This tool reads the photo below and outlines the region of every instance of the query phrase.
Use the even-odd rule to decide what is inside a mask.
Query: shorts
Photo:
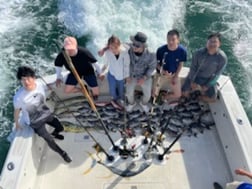
[[[83,78],[85,81],[91,88],[99,86],[98,85],[97,80],[95,75],[86,75],[88,76],[83,76]],[[75,77],[71,72],[69,75],[68,73],[67,79],[65,84],[68,85],[77,85],[78,82]]]
[[[207,91],[205,91],[204,95],[208,96],[210,98],[216,98],[217,96],[217,89],[216,85],[209,87]],[[189,91],[191,91],[191,80],[187,77],[182,87],[182,91],[184,92]],[[204,85],[204,84],[200,78],[196,78],[195,81],[196,84],[200,85]]]

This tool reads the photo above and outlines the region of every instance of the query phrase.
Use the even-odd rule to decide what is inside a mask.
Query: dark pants
[[[54,140],[54,139],[51,135],[46,129],[45,124],[38,128],[34,128],[35,133],[37,134],[45,140],[50,148],[56,152],[57,152],[61,155],[62,155],[64,151],[58,146]],[[63,126],[61,124],[57,118],[55,117],[53,117],[52,120],[47,121],[46,123],[56,129],[52,132],[55,134],[56,134],[64,130]]]

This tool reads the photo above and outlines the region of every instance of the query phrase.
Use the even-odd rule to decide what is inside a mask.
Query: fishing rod
[[[95,143],[94,148],[95,148],[97,152],[99,147],[99,150],[103,152],[106,156],[108,161],[112,162],[113,160],[114,162],[114,156],[110,155],[109,154],[101,145],[95,138],[91,133],[83,124],[73,113],[74,112],[69,111],[69,109],[66,105],[64,101],[59,97],[53,89],[45,80],[42,76],[38,75],[39,78],[41,78],[41,80],[45,83],[48,88],[48,89],[52,91],[52,92],[51,96],[52,95],[57,98],[57,101],[61,102],[63,105],[75,119],[84,129],[91,138]]]
[[[161,76],[163,71],[163,67],[166,63],[165,60],[168,53],[169,52],[165,52],[163,56],[162,62],[161,63],[159,72],[157,77],[156,80],[157,81],[156,84],[154,91],[154,95],[152,103],[153,105],[151,108],[151,110],[149,116],[149,121],[148,119],[149,126],[145,134],[145,137],[143,141],[143,144],[148,144],[148,135],[151,134],[152,134],[152,136],[151,141],[155,139],[153,137],[154,133],[152,126],[151,128],[150,125],[151,119],[154,113],[154,106],[155,104],[156,106],[157,95],[158,97],[157,93],[159,93],[156,91],[160,91],[160,84]],[[148,149],[151,148],[149,145]],[[152,145],[151,143],[150,145]]]
[[[180,134],[177,135],[177,136],[171,144],[166,148],[165,148],[163,153],[158,155],[158,160],[162,161],[163,160],[165,155],[170,152],[170,150],[174,145],[181,137],[186,129],[185,129],[183,130],[182,130]]]
[[[70,57],[65,51],[66,50],[62,49],[62,53],[66,61],[74,76],[78,82],[81,88],[81,91],[83,94],[87,99],[91,107],[91,108],[95,113],[98,119],[102,126],[103,130],[104,130],[106,135],[111,143],[114,151],[118,151],[119,147],[115,145],[115,144],[112,138],[109,133],[107,128],[104,123],[95,105],[92,98],[91,98],[80,77],[74,66]]]

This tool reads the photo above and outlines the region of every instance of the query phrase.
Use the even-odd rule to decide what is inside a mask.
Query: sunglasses
[[[133,47],[137,48],[141,48],[142,46],[142,45],[134,43],[133,42]]]

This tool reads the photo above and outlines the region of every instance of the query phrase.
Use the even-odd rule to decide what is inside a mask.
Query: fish
[[[201,114],[199,120],[200,118],[200,122],[204,123],[206,125],[214,125],[215,123],[215,122],[212,115],[210,111],[206,111]]]

